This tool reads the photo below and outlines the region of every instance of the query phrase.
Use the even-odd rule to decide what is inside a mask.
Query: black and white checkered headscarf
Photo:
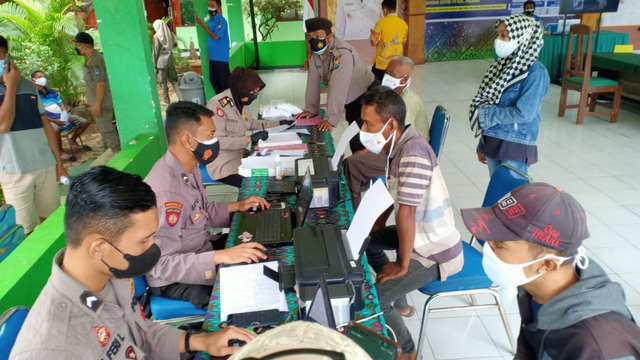
[[[543,44],[543,31],[539,22],[522,14],[516,14],[496,21],[496,29],[500,22],[504,22],[509,33],[510,41],[519,41],[520,45],[511,55],[505,58],[498,58],[490,67],[484,77],[476,95],[472,100],[469,112],[469,117],[471,124],[471,129],[475,131],[475,137],[481,136],[482,130],[479,125],[479,107],[484,104],[497,105],[505,89],[528,76],[529,68],[537,59]]]

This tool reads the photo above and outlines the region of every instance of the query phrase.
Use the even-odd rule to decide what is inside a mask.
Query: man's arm
[[[196,14],[195,13],[196,21],[207,33],[207,34],[215,40],[219,40],[221,38],[215,32],[209,29],[209,28],[200,17]]]
[[[152,50],[153,63],[154,67],[157,71],[157,66],[158,58],[162,50],[162,46],[160,42],[157,37],[158,36],[154,36],[153,42],[153,52]]]
[[[341,53],[342,56],[339,61],[338,68],[333,70],[329,80],[327,98],[327,113],[324,118],[327,120],[335,127],[339,124],[342,119],[350,82],[352,77],[354,58],[350,52],[346,51]]]
[[[370,38],[369,38],[371,46],[375,47],[379,44],[380,37],[382,30],[380,22],[383,19],[380,19],[376,21],[376,22],[373,29],[371,31]]]
[[[3,77],[6,87],[5,95],[2,103],[0,106],[0,133],[8,133],[10,130],[15,119],[15,112],[17,88],[21,80],[21,73],[13,61],[9,61],[11,62],[5,66],[5,71]]]
[[[381,214],[377,220],[375,222],[372,228],[371,233],[378,231],[385,227],[388,219],[389,217],[393,211],[394,207],[392,206],[391,206]]]
[[[105,83],[106,82],[102,81],[96,84],[96,91],[95,100],[93,106],[93,115],[96,116],[100,116],[101,114],[101,104],[104,96],[105,90]]]

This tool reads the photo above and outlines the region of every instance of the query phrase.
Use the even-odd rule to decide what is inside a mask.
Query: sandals
[[[71,162],[73,162],[77,160],[77,157],[73,155],[65,154],[68,156],[62,156],[61,154],[61,159],[63,160],[67,160]]]
[[[409,306],[408,311],[409,309],[409,313],[405,314],[400,313],[397,308],[396,310],[401,316],[406,317],[412,317],[415,313],[416,310],[414,306]]]
[[[72,149],[75,151],[83,150],[84,151],[90,151],[93,149],[89,146],[87,145],[83,145],[79,147],[73,147]]]

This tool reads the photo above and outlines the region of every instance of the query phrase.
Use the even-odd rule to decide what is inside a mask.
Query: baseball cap
[[[94,41],[93,37],[89,34],[85,32],[78,32],[75,36],[75,40],[72,40],[72,42],[75,42],[84,44],[88,44],[92,46],[94,45]]]
[[[465,225],[470,232],[480,240],[503,241],[526,240],[551,249],[570,254],[576,251],[584,239],[590,236],[586,223],[586,215],[584,210],[575,198],[558,188],[545,183],[538,182],[524,185],[513,190],[491,207],[486,207],[460,210]]]

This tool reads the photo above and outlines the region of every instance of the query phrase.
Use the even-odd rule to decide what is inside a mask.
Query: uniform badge
[[[132,346],[130,346],[126,349],[125,353],[125,357],[128,359],[137,359],[137,356]]]
[[[196,214],[193,218],[194,221],[198,220],[202,215],[203,214],[199,212],[199,213]]]
[[[216,29],[221,30],[223,26],[223,22],[221,20],[218,25],[218,28]]]
[[[100,76],[101,74],[101,70],[99,66],[98,65],[94,65],[93,64],[92,69],[94,76]]]
[[[90,291],[86,290],[80,296],[80,302],[93,311],[96,312],[103,302],[99,299],[98,299],[96,295]]]
[[[229,102],[230,98],[228,96],[221,98],[219,101],[220,105],[223,107],[224,107],[229,104]]]
[[[217,107],[216,109],[216,113],[218,117],[223,118],[225,117],[225,113],[223,112],[221,108]]]
[[[180,216],[183,206],[183,204],[179,202],[165,202],[166,214],[166,218],[167,224],[171,227],[175,226],[179,221]]]
[[[337,56],[334,60],[334,69],[338,69],[339,68],[342,55]]]
[[[212,150],[211,149],[207,149],[203,154],[202,160],[203,159],[205,161],[209,159],[207,158],[210,158],[212,154]]]
[[[243,113],[243,114],[242,116],[245,122],[248,121],[249,117],[248,119],[248,115],[247,113]]]
[[[130,286],[130,292],[131,294],[135,294],[135,289],[134,282],[132,278],[129,278]]]
[[[110,333],[108,330],[105,326],[94,326],[93,329],[96,334],[97,339],[101,347],[105,347],[108,343],[110,339]]]

